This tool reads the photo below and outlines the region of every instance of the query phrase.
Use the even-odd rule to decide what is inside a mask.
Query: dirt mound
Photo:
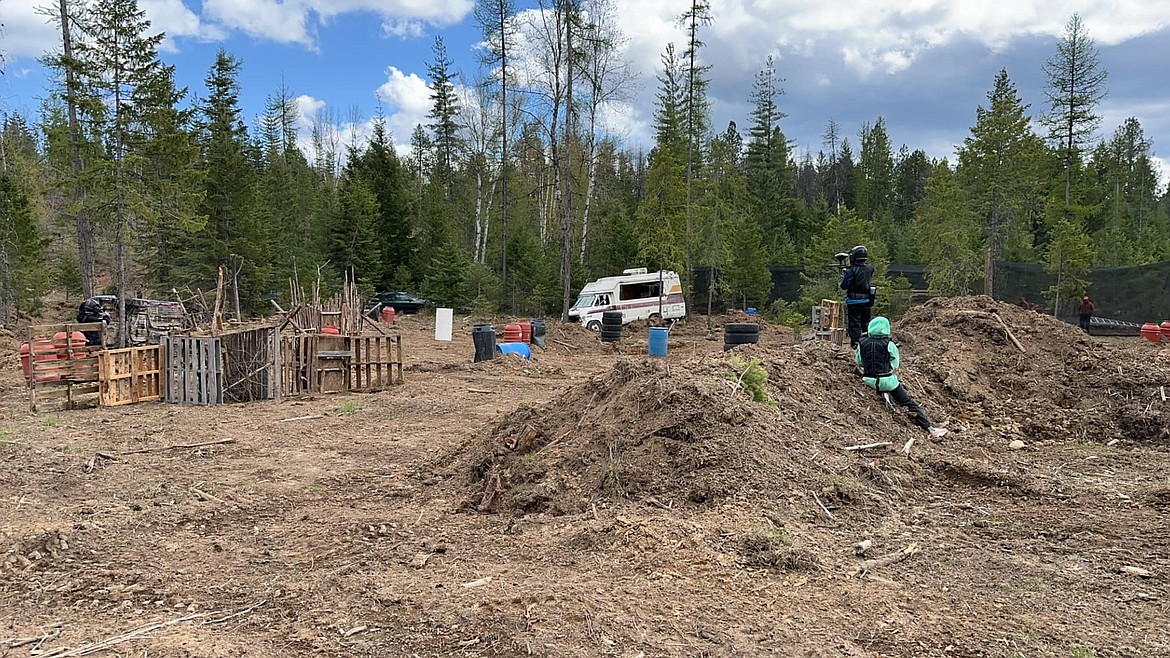
[[[672,363],[646,358],[623,358],[610,371],[574,387],[546,405],[522,407],[459,448],[471,490],[464,506],[480,511],[574,513],[586,509],[597,498],[636,499],[662,506],[715,503],[730,500],[818,495],[825,504],[863,503],[862,509],[876,505],[866,490],[892,489],[921,469],[907,460],[877,473],[840,447],[867,442],[874,434],[902,441],[921,434],[902,417],[890,414],[857,381],[843,352],[821,344],[773,349],[755,346],[739,349],[741,359],[758,358],[770,375],[765,387],[773,403],[752,402],[738,384],[739,369],[731,355],[708,355]]]
[[[1104,342],[1084,334],[1080,329],[1049,316],[981,297],[937,298],[911,310],[894,329],[894,337],[906,356],[902,381],[948,411],[977,434],[994,435],[1002,439],[1098,440],[1117,436],[1136,441],[1166,441],[1170,418],[1162,401],[1163,388],[1170,380],[1170,352],[1138,339]]]

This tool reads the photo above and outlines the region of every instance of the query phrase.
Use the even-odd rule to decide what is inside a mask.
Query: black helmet
[[[868,250],[866,246],[862,245],[859,245],[852,248],[849,253],[851,262],[855,264],[865,262],[868,258]]]
[[[86,299],[81,306],[81,310],[93,314],[100,314],[103,312],[103,308],[99,300],[95,298]]]

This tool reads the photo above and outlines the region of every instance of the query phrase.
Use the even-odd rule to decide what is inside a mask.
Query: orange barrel
[[[521,341],[527,344],[531,344],[532,340],[532,327],[530,321],[525,320],[518,323],[521,330]]]
[[[1170,320],[1166,320],[1161,323],[1160,328],[1164,342],[1170,343]]]
[[[1153,343],[1158,344],[1161,342],[1163,336],[1159,325],[1152,323],[1146,323],[1142,325],[1140,332],[1140,336],[1148,340]]]
[[[340,333],[339,328],[334,326],[323,326],[321,329],[321,334],[332,335],[339,335]]]
[[[504,331],[503,342],[523,342],[522,340],[523,332],[520,324],[513,323],[505,325]]]
[[[35,339],[31,348],[27,342],[20,345],[20,355],[23,373],[27,381],[31,381],[32,372],[29,357],[31,351],[33,361],[40,362],[56,361],[58,357],[54,344],[44,339]],[[61,376],[55,372],[51,374],[42,374],[36,378],[38,382],[58,381]]]
[[[386,324],[391,325],[395,322],[396,314],[395,309],[391,306],[384,306],[381,312],[381,319]]]

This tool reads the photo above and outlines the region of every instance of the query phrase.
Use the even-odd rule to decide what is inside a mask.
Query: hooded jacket
[[[883,315],[872,319],[868,326],[868,333],[859,343],[855,350],[855,362],[864,370],[863,380],[867,386],[879,391],[886,392],[896,389],[899,384],[895,371],[900,367],[900,354],[898,348],[890,338],[890,323]]]

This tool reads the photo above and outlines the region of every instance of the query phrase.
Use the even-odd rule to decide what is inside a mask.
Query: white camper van
[[[670,271],[648,272],[646,268],[624,269],[622,276],[604,277],[586,285],[569,312],[569,320],[580,323],[588,329],[598,331],[601,327],[602,314],[607,311],[621,311],[623,324],[642,319],[647,319],[654,323],[682,318],[687,314],[680,278],[677,273]]]

